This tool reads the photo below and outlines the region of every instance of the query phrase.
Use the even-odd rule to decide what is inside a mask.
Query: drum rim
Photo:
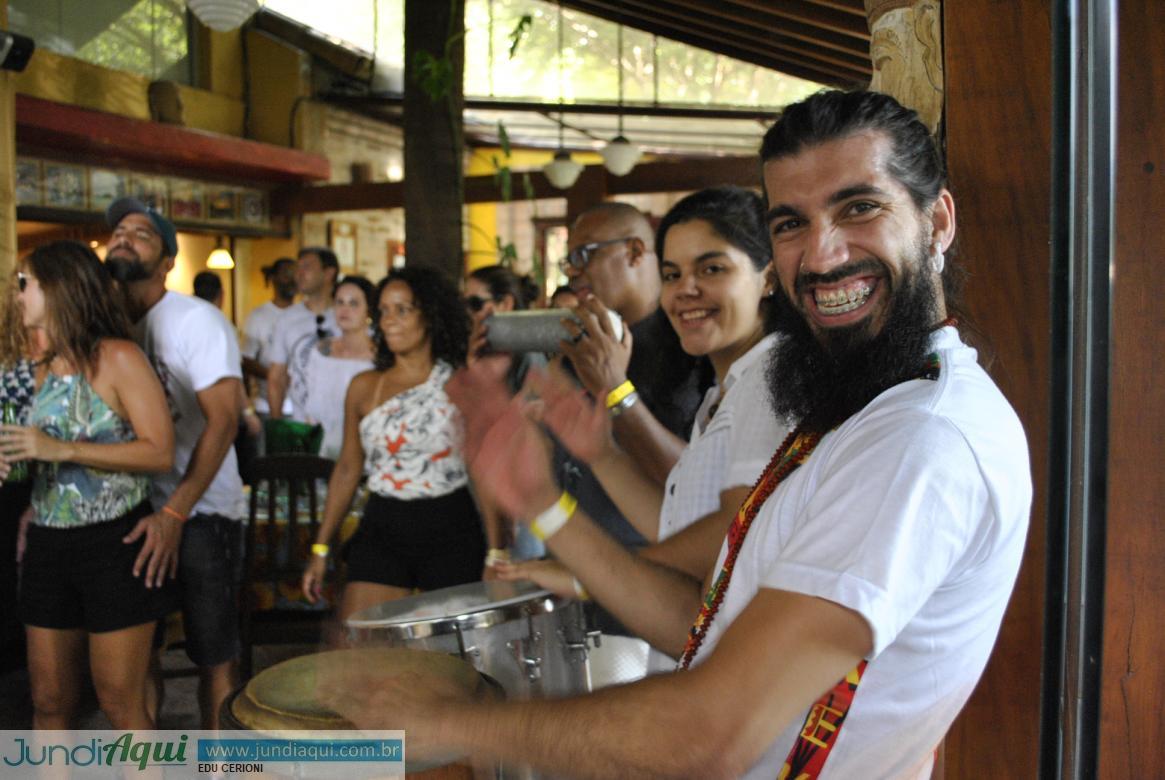
[[[514,584],[528,589],[510,597],[489,602],[456,614],[443,614],[430,617],[416,617],[405,614],[384,618],[361,618],[360,614],[385,606],[381,605],[354,614],[345,621],[346,628],[353,630],[381,630],[410,639],[448,634],[480,628],[488,628],[525,617],[549,614],[565,607],[571,600],[560,597],[529,582],[521,581]],[[443,592],[439,590],[419,595],[429,596]],[[399,602],[386,602],[393,606]],[[476,586],[483,583],[469,583]]]

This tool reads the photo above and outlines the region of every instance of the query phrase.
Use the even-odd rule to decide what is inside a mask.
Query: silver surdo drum
[[[464,584],[391,601],[355,613],[346,620],[350,638],[356,646],[380,645],[401,646],[454,654],[473,664],[477,669],[498,681],[510,699],[564,696],[589,690],[588,641],[598,642],[598,632],[588,631],[581,603],[558,597],[528,581],[508,582],[489,581]]]

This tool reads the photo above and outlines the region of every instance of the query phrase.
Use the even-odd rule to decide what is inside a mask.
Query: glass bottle
[[[5,482],[10,483],[17,483],[26,481],[29,475],[28,462],[25,461],[10,462],[10,470]],[[14,425],[18,424],[18,408],[16,404],[11,402],[5,402],[3,405],[2,420],[3,424],[10,425]]]

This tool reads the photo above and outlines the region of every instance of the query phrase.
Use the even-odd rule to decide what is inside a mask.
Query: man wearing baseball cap
[[[233,688],[239,648],[237,593],[241,574],[243,495],[233,443],[237,431],[238,397],[241,391],[241,361],[235,330],[218,309],[204,300],[166,290],[166,274],[173,268],[178,248],[175,226],[159,212],[134,198],[122,198],[109,205],[106,216],[113,233],[108,243],[105,262],[113,277],[121,282],[138,343],[150,359],[163,384],[175,429],[175,456],[172,471],[154,475],[151,499],[155,512],[140,523],[124,541],[129,543],[146,534],[146,542],[134,568],[135,576],[144,576],[148,587],[159,586],[167,576],[179,575],[188,655],[199,668],[203,728],[217,728],[219,706]]]

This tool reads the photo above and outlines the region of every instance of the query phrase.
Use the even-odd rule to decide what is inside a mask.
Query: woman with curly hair
[[[0,479],[6,478],[14,460],[38,461],[32,494],[33,515],[24,553],[18,607],[26,632],[35,729],[68,729],[78,700],[86,651],[100,705],[116,730],[153,728],[145,703],[146,676],[155,622],[177,605],[169,579],[154,587],[142,576],[143,520],[151,515],[148,473],[168,470],[173,460],[174,434],[165,393],[147,358],[129,338],[129,325],[106,269],[88,246],[63,240],[36,249],[22,264],[18,276],[19,301],[24,327],[44,332],[49,352],[35,369],[36,392],[26,426],[0,425]]]
[[[324,517],[301,583],[304,594],[312,603],[319,598],[330,542],[346,512],[362,475],[366,475],[371,494],[357,531],[345,546],[348,576],[338,615],[341,621],[360,609],[408,595],[415,589],[431,590],[479,580],[486,547],[480,519],[469,490],[467,471],[461,453],[461,418],[445,392],[445,385],[455,368],[465,363],[470,321],[454,283],[432,268],[405,268],[393,271],[377,288],[376,369],[355,376],[346,395],[343,446],[329,482]]]

